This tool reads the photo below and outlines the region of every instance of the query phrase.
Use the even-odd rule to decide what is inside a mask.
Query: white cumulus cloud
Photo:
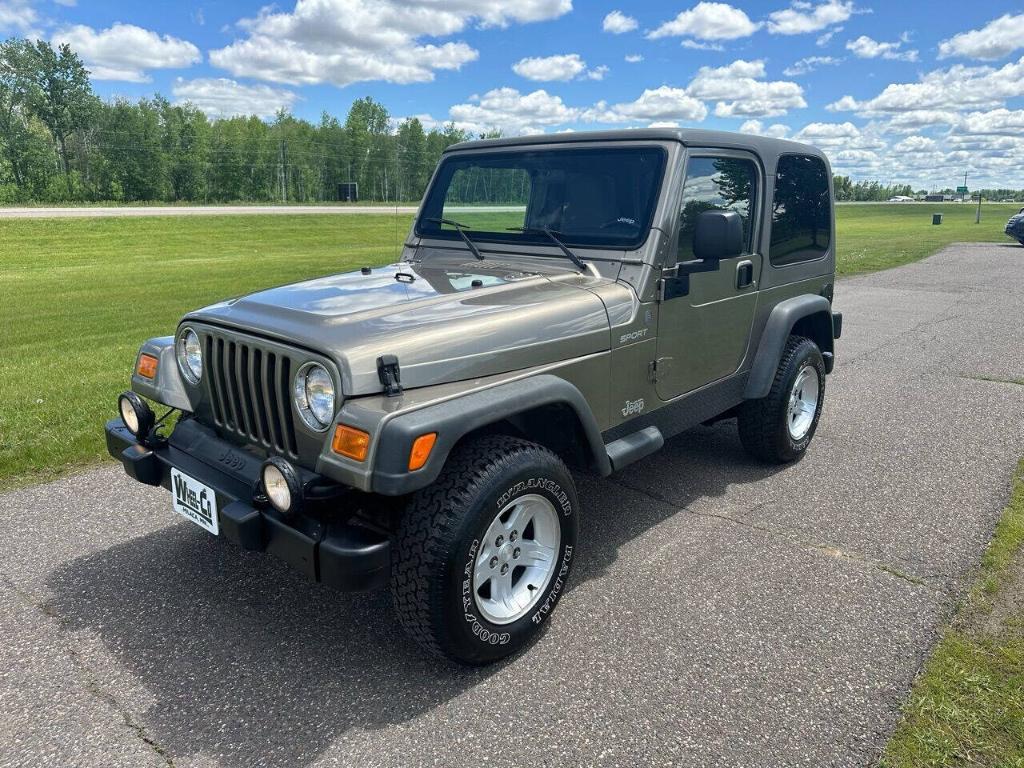
[[[579,75],[587,69],[586,64],[578,53],[563,55],[556,55],[545,57],[534,57],[521,59],[512,66],[514,72],[524,78],[536,81],[568,81]]]
[[[854,3],[850,0],[832,0],[815,6],[803,0],[796,0],[789,8],[769,13],[768,29],[771,34],[793,35],[818,32],[830,26],[845,22],[855,12]]]
[[[623,34],[637,29],[638,23],[636,19],[617,10],[613,10],[604,17],[602,24],[603,31],[615,34]]]
[[[998,69],[986,66],[972,67],[957,65],[944,70],[934,70],[923,75],[917,83],[890,83],[875,97],[859,101],[851,96],[844,96],[826,107],[831,111],[855,111],[862,116],[876,117],[894,113],[950,110],[957,111],[1000,106],[1008,99],[1019,97],[1024,76],[1024,56],[1016,62],[1009,63]]]
[[[723,67],[701,67],[687,89],[688,94],[702,100],[716,101],[715,114],[719,117],[769,117],[783,115],[790,109],[807,107],[801,86],[791,81],[765,81],[765,65],[763,60],[746,61],[737,60]]]
[[[458,0],[442,4],[432,0],[297,0],[292,12],[277,11],[273,5],[263,8],[255,18],[241,20],[238,26],[249,35],[209,54],[211,63],[239,77],[249,77],[287,84],[310,84],[329,83],[340,86],[367,81],[410,83],[432,81],[437,70],[456,70],[479,57],[479,53],[464,41],[426,42],[459,33],[469,25],[501,27],[556,18],[572,10],[572,0]]]
[[[965,116],[962,123],[957,126],[957,131],[962,134],[977,136],[982,135],[1000,135],[1018,138],[1024,138],[1024,110],[1011,110],[1000,108],[986,112],[973,112]]]
[[[776,138],[786,138],[790,132],[790,127],[783,124],[773,124],[766,127],[760,120],[752,119],[744,122],[739,128],[739,132]]]
[[[895,151],[901,153],[910,153],[931,152],[937,150],[937,144],[934,139],[918,135],[911,135],[901,141],[894,146]]]
[[[585,119],[592,122],[619,123],[637,121],[656,121],[660,122],[681,120],[689,122],[701,122],[707,115],[707,108],[701,101],[693,97],[684,89],[665,86],[653,89],[645,89],[636,100],[612,105],[600,102],[584,114]]]
[[[981,28],[961,33],[941,42],[939,46],[939,59],[955,56],[987,60],[998,60],[1024,46],[1024,13],[1017,15],[1007,14],[990,22]]]
[[[77,25],[60,29],[51,40],[56,45],[66,43],[81,56],[94,79],[136,82],[149,82],[147,70],[189,67],[202,61],[199,49],[191,42],[129,24],[117,23],[106,29],[97,30],[85,25]]]
[[[665,22],[647,34],[647,38],[654,39],[673,36],[695,38],[699,40],[732,40],[751,36],[761,25],[752,21],[745,12],[726,3],[714,2],[700,2],[692,8],[681,12],[673,19]]]
[[[574,121],[580,116],[580,110],[567,106],[560,97],[541,89],[525,94],[511,87],[495,88],[479,97],[471,97],[468,103],[457,104],[451,107],[449,113],[457,127],[474,132],[481,132],[498,129],[510,135],[540,133],[547,127],[561,125]]]
[[[0,33],[14,33],[28,37],[33,37],[38,35],[36,27],[40,20],[37,12],[29,0],[0,0]]]
[[[856,57],[865,59],[880,58],[891,60],[900,60],[914,62],[918,61],[918,51],[913,49],[903,50],[902,46],[906,41],[903,37],[899,41],[891,42],[883,42],[877,41],[866,35],[861,36],[846,43],[846,49],[852,52]]]
[[[292,91],[261,84],[257,85],[244,85],[228,78],[201,78],[190,80],[178,78],[172,87],[172,93],[177,103],[190,103],[212,117],[230,117],[238,115],[256,115],[264,118],[273,116],[279,109],[289,109],[298,99],[298,95]]]

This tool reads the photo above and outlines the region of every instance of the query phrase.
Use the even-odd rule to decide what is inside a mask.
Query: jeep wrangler
[[[108,449],[133,479],[170,490],[174,512],[248,550],[270,552],[319,582],[352,591],[389,585],[400,621],[425,649],[464,664],[487,664],[526,647],[540,633],[566,589],[577,550],[580,507],[571,470],[606,476],[661,449],[665,439],[714,420],[735,418],[743,447],[761,462],[792,462],[806,453],[818,424],[842,318],[832,311],[835,237],[830,166],[821,151],[798,143],[723,132],[651,129],[473,141],[449,147],[438,165],[397,263],[272,288],[187,313],[172,336],[150,339],[140,349],[129,389],[119,397],[120,417],[105,424]],[[168,409],[159,420],[149,402]]]

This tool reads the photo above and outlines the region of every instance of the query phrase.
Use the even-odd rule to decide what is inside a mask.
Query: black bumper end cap
[[[837,339],[841,338],[843,323],[843,316],[841,312],[832,312],[833,338]]]
[[[138,444],[128,446],[123,450],[120,457],[126,472],[130,477],[142,483],[153,486],[161,486],[164,475],[163,467],[152,451]]]
[[[262,515],[250,505],[240,501],[234,501],[220,510],[220,524],[225,536],[245,551],[262,551],[265,547],[265,535]]]
[[[356,526],[333,527],[319,544],[319,580],[324,584],[348,591],[365,591],[386,586],[390,578],[391,554],[390,539],[382,534]]]

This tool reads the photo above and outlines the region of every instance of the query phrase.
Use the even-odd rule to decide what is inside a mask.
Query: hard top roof
[[[645,129],[624,129],[604,131],[588,131],[476,140],[457,143],[447,148],[446,152],[495,148],[588,142],[647,141],[675,141],[689,147],[718,147],[750,150],[762,156],[776,155],[796,152],[824,157],[820,150],[809,145],[787,140],[734,132],[694,129],[649,128]]]

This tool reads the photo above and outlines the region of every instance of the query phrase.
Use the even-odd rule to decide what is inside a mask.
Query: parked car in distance
[[[1018,213],[1010,218],[1007,223],[1004,230],[1007,235],[1016,240],[1022,245],[1024,245],[1024,207]]]
[[[790,141],[713,131],[652,129],[474,141],[451,146],[439,163],[397,263],[272,288],[187,313],[171,336],[150,339],[141,346],[130,389],[119,397],[120,417],[105,424],[108,450],[135,480],[170,489],[175,512],[248,550],[271,552],[315,580],[343,589],[391,588],[394,608],[411,636],[433,653],[468,665],[490,663],[528,646],[546,626],[582,553],[577,541],[581,508],[571,469],[606,476],[661,449],[665,439],[712,420],[735,419],[743,447],[760,462],[789,463],[805,455],[818,427],[843,317],[832,310],[835,275],[835,234],[831,168],[820,150]],[[181,412],[173,431],[161,429],[149,401]]]

